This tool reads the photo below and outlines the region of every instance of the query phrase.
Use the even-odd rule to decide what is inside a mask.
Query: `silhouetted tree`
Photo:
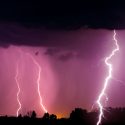
[[[36,118],[36,116],[37,116],[35,111],[32,111],[31,118]]]
[[[42,118],[43,119],[45,120],[49,120],[49,115],[50,117],[49,113],[45,113]]]
[[[32,111],[27,112],[27,115],[25,116],[32,118],[36,118],[37,115],[35,111],[34,110]]]
[[[70,115],[71,120],[72,119],[81,120],[82,119],[87,115],[87,111],[80,108],[74,108],[76,109],[72,111]]]
[[[18,118],[22,118],[22,116],[23,115],[19,114]]]
[[[57,116],[53,114],[52,114],[49,116],[50,120],[56,120],[57,118]]]
[[[70,119],[73,123],[77,124],[76,123],[82,124],[85,123],[87,115],[87,110],[79,108],[74,108],[76,109],[72,111],[70,115]]]

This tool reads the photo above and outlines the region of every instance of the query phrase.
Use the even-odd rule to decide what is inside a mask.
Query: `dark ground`
[[[23,124],[32,125],[96,125],[97,120],[98,116],[98,112],[96,111],[91,112],[87,112],[86,110],[79,108],[77,108],[71,112],[69,118],[65,118],[57,119],[56,115],[47,113],[45,113],[43,117],[39,118],[36,117],[36,115],[35,111],[29,112],[25,116],[19,115],[18,117],[14,117],[2,116],[0,118],[0,125],[6,125],[4,124],[13,125],[25,125]],[[102,118],[102,125],[125,125],[125,108],[112,108],[110,107],[105,109],[104,114],[104,115],[106,117]]]

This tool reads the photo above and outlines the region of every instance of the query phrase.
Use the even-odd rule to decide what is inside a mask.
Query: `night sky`
[[[105,77],[107,76],[107,68],[104,63],[105,58],[111,51],[114,47],[113,40],[113,29],[116,29],[118,42],[121,50],[113,57],[111,61],[113,65],[113,77],[108,87],[107,92],[109,99],[107,106],[116,107],[121,107],[125,106],[124,96],[125,98],[125,77],[124,79],[125,72],[124,61],[125,41],[124,43],[125,35],[125,10],[122,3],[112,3],[100,1],[101,3],[88,1],[86,2],[56,2],[52,1],[42,2],[41,3],[32,1],[28,2],[5,1],[0,3],[0,114],[7,115],[16,115],[16,112],[18,105],[16,98],[17,90],[17,86],[15,80],[17,61],[19,66],[19,83],[21,90],[19,97],[22,105],[22,109],[19,113],[26,114],[26,111],[35,110],[39,116],[44,113],[40,107],[36,81],[38,71],[36,65],[34,65],[33,61],[27,54],[27,53],[31,54],[40,65],[42,69],[41,73],[40,88],[44,106],[46,107],[49,113],[54,113],[58,116],[68,116],[72,109],[79,107],[87,109],[89,111],[97,99],[103,85]]]

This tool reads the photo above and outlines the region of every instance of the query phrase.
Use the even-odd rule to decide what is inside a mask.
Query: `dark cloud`
[[[0,42],[0,47],[7,48],[11,45],[10,44],[5,42]]]
[[[4,21],[13,22],[17,22],[24,26],[28,28],[40,27],[43,26],[50,29],[58,29],[73,30],[78,29],[85,26],[86,27],[93,28],[120,29],[124,29],[125,27],[125,23],[124,25],[125,19],[124,17],[125,13],[125,8],[124,3],[120,3],[120,1],[96,1],[98,0],[93,1],[89,0],[79,1],[43,1],[39,2],[30,0],[32,1],[27,1],[23,2],[23,1],[19,2],[15,1],[5,1],[0,2],[0,20],[6,22]]]
[[[47,55],[53,56],[59,52],[60,52],[60,49],[54,48],[48,48],[45,53]]]
[[[113,1],[113,3],[108,1],[109,2],[103,1],[92,1],[88,0],[86,1],[64,2],[58,1],[60,2],[49,1],[43,2],[27,1],[23,2],[11,1],[6,1],[0,2],[0,46],[5,47],[7,47],[12,44],[13,45],[38,46],[57,47],[61,47],[71,49],[78,48],[81,44],[81,40],[83,43],[83,40],[79,39],[80,36],[77,34],[70,33],[72,31],[76,31],[80,29],[80,28],[87,29],[103,28],[104,29],[124,29],[125,27],[125,16],[124,18],[125,13],[124,4],[120,4],[120,2],[117,2]],[[57,51],[55,50],[48,50],[47,54],[51,54],[55,53],[50,51]],[[86,40],[84,40],[84,45],[91,49],[92,48],[87,46]],[[68,32],[65,31],[69,31],[69,34]],[[76,42],[79,41],[78,43]]]
[[[102,46],[102,41],[103,43],[106,41],[110,41],[111,37],[113,32],[108,30],[95,30],[87,28],[83,28],[75,30],[52,30],[39,27],[40,28],[32,28],[30,29],[23,26],[17,23],[0,23],[0,46],[3,47],[8,47],[11,45],[23,46],[40,47],[46,47],[46,51],[45,54],[48,55],[55,57],[60,60],[67,60],[71,58],[77,57],[78,58],[86,58],[90,57],[92,58],[99,53],[101,52],[99,51],[104,51]],[[88,55],[86,55],[86,51],[87,51],[90,50],[88,53]]]
[[[61,54],[59,57],[59,59],[62,61],[69,61],[67,60],[71,59],[78,56],[73,52],[67,52],[69,53]]]
[[[78,52],[77,54],[78,51],[71,50],[67,48],[68,49],[64,48],[48,48],[45,53],[47,55],[57,58],[59,60],[63,61],[67,61],[72,58],[78,57]]]

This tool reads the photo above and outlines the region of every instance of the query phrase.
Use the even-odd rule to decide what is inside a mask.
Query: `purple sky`
[[[108,70],[104,63],[104,60],[107,55],[109,55],[114,46],[113,35],[113,31],[106,30],[102,30],[82,29],[70,31],[62,30],[48,30],[43,28],[39,29],[35,28],[30,29],[18,25],[0,24],[0,39],[1,43],[0,52],[0,114],[15,115],[18,105],[16,98],[17,88],[15,80],[16,66],[17,61],[19,61],[19,74],[20,78],[19,82],[21,87],[20,100],[22,104],[22,109],[20,113],[25,114],[30,110],[36,110],[37,114],[40,115],[44,113],[40,108],[36,82],[37,76],[37,72],[36,67],[33,62],[31,58],[26,55],[26,53],[30,53],[37,61],[41,66],[42,70],[41,74],[40,87],[41,94],[43,99],[43,103],[47,109],[49,113],[54,113],[58,115],[68,116],[70,111],[76,107],[86,108],[84,109],[90,110],[92,105],[96,100],[99,93],[103,85]],[[124,101],[125,93],[125,65],[124,67],[125,62],[124,55],[125,45],[124,41],[125,37],[125,30],[120,30],[122,31],[117,31],[117,37],[120,48],[120,51],[113,57],[111,61],[113,65],[113,76],[115,79],[110,80],[110,84],[108,87],[107,92],[109,99],[107,106],[115,107],[119,107],[125,106],[125,99]],[[22,49],[22,53],[18,52]],[[38,55],[34,54],[38,51]],[[118,80],[123,81],[118,83]]]

